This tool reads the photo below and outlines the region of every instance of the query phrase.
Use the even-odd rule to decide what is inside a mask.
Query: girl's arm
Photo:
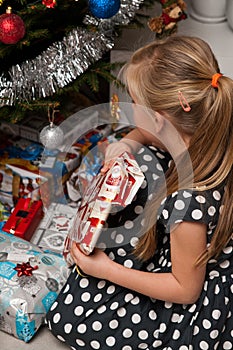
[[[206,225],[198,223],[184,222],[178,225],[171,233],[171,249],[172,273],[157,273],[145,272],[127,268],[113,261],[103,252],[97,249],[92,256],[85,256],[74,244],[71,253],[75,261],[85,273],[99,278],[106,279],[114,283],[130,289],[155,299],[184,304],[194,303],[199,296],[204,282],[206,266],[196,267],[194,262],[206,248]]]

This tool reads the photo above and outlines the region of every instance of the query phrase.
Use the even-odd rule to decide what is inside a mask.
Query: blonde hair
[[[233,227],[233,154],[233,80],[223,75],[218,79],[218,89],[211,85],[212,77],[215,73],[220,72],[217,61],[209,45],[200,38],[176,35],[162,41],[155,41],[137,50],[132,56],[124,71],[124,77],[130,91],[138,103],[155,111],[167,113],[178,131],[191,135],[190,144],[188,149],[193,169],[194,188],[200,190],[213,188],[224,183],[225,188],[223,200],[223,208],[211,244],[199,259],[198,263],[205,263],[212,257],[217,257],[229,241],[232,235]],[[155,218],[158,207],[156,201],[150,208],[150,215],[148,215],[148,231],[141,238],[135,252],[138,257],[146,260],[154,254],[156,246],[155,228],[156,224],[151,227],[151,220]],[[178,189],[177,172],[174,165],[167,175],[167,196]],[[188,113],[183,110],[178,97],[180,90],[192,108]]]

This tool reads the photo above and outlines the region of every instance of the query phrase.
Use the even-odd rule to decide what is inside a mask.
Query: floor
[[[47,328],[46,326],[42,326],[37,333],[31,340],[28,344],[14,337],[3,332],[0,332],[0,346],[1,350],[67,350],[70,348],[64,344],[60,341],[55,338]]]
[[[228,26],[227,22],[223,22],[215,24],[209,24],[198,22],[189,15],[188,19],[179,23],[179,33],[189,35],[198,36],[209,42],[219,61],[222,73],[233,78],[233,67],[232,63],[233,59],[233,32]],[[55,338],[46,327],[41,327],[36,335],[29,343],[25,343],[7,334],[0,332],[0,338],[1,350],[42,350],[65,350],[69,348]],[[152,39],[153,35],[148,29],[135,31],[130,29],[126,34],[125,31],[114,48],[118,54],[123,51],[131,51],[142,44]],[[190,0],[187,1],[188,7],[188,15],[189,13],[189,6]],[[131,38],[126,38],[125,35],[127,35]]]

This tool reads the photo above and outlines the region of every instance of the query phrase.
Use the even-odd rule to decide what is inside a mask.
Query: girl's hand
[[[103,167],[101,169],[101,173],[103,173],[103,174],[108,171],[113,164],[114,162],[122,153],[127,152],[131,153],[132,151],[131,147],[126,143],[122,140],[122,141],[115,142],[108,145],[105,152],[105,158]]]
[[[84,274],[90,275],[94,277],[105,279],[107,279],[108,273],[109,275],[110,268],[113,264],[113,261],[101,250],[96,248],[91,255],[86,255],[81,251],[76,243],[72,243],[72,247],[70,252],[73,259],[77,266],[81,269]]]

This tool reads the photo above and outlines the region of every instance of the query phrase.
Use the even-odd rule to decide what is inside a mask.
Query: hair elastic
[[[189,112],[191,109],[191,108],[188,102],[181,91],[178,91],[178,95],[180,103],[180,104],[182,108],[185,112]]]
[[[211,83],[212,87],[217,88],[218,88],[218,79],[224,74],[219,73],[215,73],[212,77],[212,82]]]

